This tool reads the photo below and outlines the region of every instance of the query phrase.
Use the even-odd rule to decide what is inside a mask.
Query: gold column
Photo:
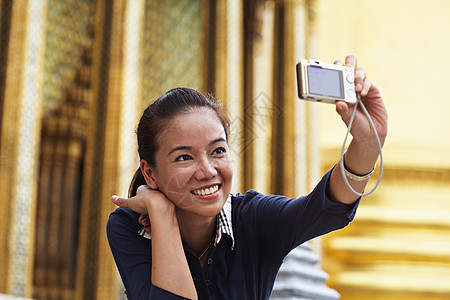
[[[94,47],[93,90],[95,98],[91,116],[90,133],[87,144],[86,167],[82,208],[79,258],[81,262],[78,266],[76,299],[94,298],[99,299],[117,299],[123,291],[121,290],[115,264],[112,257],[106,237],[105,227],[109,214],[116,208],[110,200],[111,195],[116,194],[126,196],[128,185],[137,166],[137,153],[135,149],[134,129],[138,120],[137,112],[140,102],[140,39],[144,6],[144,1],[115,1],[112,5],[97,3],[97,18],[96,43]]]
[[[75,299],[94,299],[98,289],[105,289],[98,286],[99,270],[98,262],[99,244],[105,241],[100,241],[100,237],[104,239],[104,218],[99,217],[105,214],[102,210],[112,211],[114,207],[111,203],[109,208],[105,208],[109,199],[102,199],[104,186],[114,186],[116,182],[104,182],[102,177],[104,170],[103,162],[105,149],[106,116],[108,104],[108,95],[113,91],[114,85],[110,90],[109,81],[109,66],[111,37],[115,37],[112,27],[113,6],[110,2],[99,1],[95,3],[94,39],[93,48],[90,59],[92,64],[89,78],[92,88],[90,103],[88,131],[86,141],[86,148],[83,179],[83,187],[81,201],[77,271]],[[99,276],[110,276],[111,281],[115,283],[115,273],[113,267],[109,269],[103,265],[102,272],[108,272]],[[113,294],[115,285],[109,282],[109,287]],[[114,159],[111,163],[118,163]],[[111,254],[105,254],[108,258]]]
[[[126,0],[114,1],[112,6],[110,34],[106,38],[110,38],[108,53],[108,69],[104,75],[107,77],[107,85],[108,89],[104,101],[106,102],[103,107],[104,111],[103,145],[102,157],[100,158],[101,172],[98,177],[102,183],[99,193],[99,204],[97,230],[96,230],[98,242],[97,255],[97,264],[96,289],[92,291],[96,299],[112,299],[116,298],[119,292],[117,282],[117,274],[115,266],[106,238],[105,226],[109,215],[115,208],[110,200],[111,194],[119,194],[120,162],[119,156],[121,123],[122,115],[120,110],[121,104],[123,81],[122,75],[124,68],[124,55],[126,55],[124,47],[124,40],[126,25],[124,21],[127,5]],[[131,106],[134,100],[130,97]]]
[[[15,1],[11,8],[11,22],[7,55],[8,59],[6,69],[5,90],[2,114],[0,190],[1,195],[8,195],[7,199],[0,201],[0,207],[2,220],[0,227],[0,231],[7,234],[6,239],[0,240],[0,273],[9,275],[0,284],[0,292],[28,297],[32,296],[32,282],[34,247],[34,227],[35,209],[37,194],[38,157],[40,138],[40,121],[42,109],[43,57],[45,37],[45,24],[47,5],[47,1]]]
[[[232,157],[234,172],[232,191],[233,193],[242,191],[244,174],[241,155],[244,147],[244,115],[242,110],[243,102],[243,22],[243,5],[242,0],[231,0],[227,1],[217,1],[214,14],[216,15],[216,37],[214,50],[215,52],[215,92],[217,96],[223,99],[227,112],[231,119],[230,130],[230,148]]]
[[[295,129],[296,133],[295,142],[295,152],[296,158],[295,177],[296,193],[299,195],[305,195],[311,191],[323,175],[320,165],[320,154],[318,142],[318,108],[317,103],[313,103],[301,100],[296,95],[295,108]],[[294,2],[295,7],[293,8],[294,20],[293,26],[295,33],[294,32],[295,63],[297,63],[302,59],[306,59],[315,57],[316,50],[315,49],[314,14],[314,1],[304,0]],[[319,237],[310,241],[313,250],[316,254],[321,255],[322,249],[321,238]],[[298,92],[297,85],[294,91]]]
[[[242,168],[243,167],[240,156],[242,149],[242,144],[239,140],[242,136],[242,120],[243,116],[241,108],[243,101],[243,80],[242,76],[243,72],[243,19],[242,0],[229,0],[227,3],[227,42],[226,46],[227,68],[227,93],[226,91],[229,114],[235,117],[232,121],[232,129],[237,136],[236,143],[230,145],[236,154],[232,155],[234,171],[234,178],[233,187],[236,189],[242,188],[244,172]]]
[[[295,24],[294,13],[297,1],[276,1],[275,10],[275,48],[274,55],[275,59],[274,70],[274,101],[277,106],[281,108],[281,113],[274,116],[273,130],[272,137],[273,141],[272,150],[273,159],[272,186],[272,192],[278,194],[283,194],[287,196],[296,196],[295,185],[295,140],[296,134],[294,125],[296,120],[295,111],[295,102],[298,101],[295,73],[295,50],[294,48],[295,32],[292,24]]]
[[[115,208],[110,199],[112,194],[126,196],[133,175],[138,166],[138,156],[136,147],[136,137],[134,133],[139,117],[141,76],[140,64],[141,44],[140,38],[141,34],[144,9],[144,0],[134,1],[116,1],[113,8],[110,67],[108,84],[109,88],[108,103],[106,118],[105,149],[103,161],[104,169],[102,182],[107,183],[104,187],[102,195],[102,208],[100,209],[99,236],[97,292],[97,299],[110,299],[124,292],[119,288],[121,282],[116,269],[106,237],[105,226],[109,215]]]
[[[322,176],[320,166],[320,158],[317,137],[318,117],[317,104],[301,100],[296,96],[295,106],[296,150],[296,181],[297,193],[304,194],[312,190]],[[295,31],[294,37],[295,65],[302,59],[306,59],[314,57],[315,53],[313,12],[314,12],[314,1],[302,0],[304,1],[295,1],[295,7],[293,8],[294,18],[293,27]],[[296,86],[294,91],[298,92],[298,87]]]
[[[23,24],[26,16],[25,12],[26,6],[24,2],[20,2],[15,4],[14,14],[11,14],[10,22],[15,38],[8,41],[8,49],[4,52],[9,58],[4,75],[5,79],[4,86],[4,93],[2,101],[1,122],[2,120],[0,147],[0,191],[2,195],[13,195],[14,179],[16,171],[15,162],[17,161],[14,159],[17,154],[17,148],[18,126],[6,126],[6,124],[17,124],[20,103],[14,99],[19,99],[23,68],[22,64],[24,53],[23,41],[25,37],[25,29],[17,24]],[[10,212],[12,208],[12,202],[4,196],[0,201],[0,217],[2,221],[0,224],[0,254],[0,274],[9,274],[9,229],[12,220]],[[5,293],[9,292],[8,283],[9,275],[4,280],[0,280],[0,292]],[[2,25],[7,21],[2,19]]]
[[[310,53],[310,1],[255,1],[249,2],[223,1],[217,2],[216,35],[216,56],[215,91],[218,96],[225,98],[227,110],[232,122],[230,142],[235,171],[235,180],[232,192],[255,188],[264,193],[278,193],[293,196],[309,190],[320,177],[316,142],[311,132],[315,130],[314,109],[298,100],[297,93],[295,63]]]
[[[271,167],[272,156],[271,149],[272,143],[271,139],[272,125],[274,114],[278,114],[282,112],[278,106],[274,105],[273,92],[273,68],[274,58],[273,54],[274,48],[274,31],[275,5],[274,1],[264,1],[256,11],[256,16],[259,29],[254,41],[253,66],[252,95],[250,105],[245,107],[246,116],[252,123],[254,137],[251,157],[254,173],[252,189],[253,188],[265,194],[269,194]]]

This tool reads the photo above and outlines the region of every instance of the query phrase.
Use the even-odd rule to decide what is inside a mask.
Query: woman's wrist
[[[363,176],[372,172],[380,154],[378,144],[366,143],[359,143],[358,141],[352,140],[344,156],[344,163],[345,169],[349,172],[359,176]]]
[[[164,196],[160,197],[157,197],[153,199],[147,203],[147,209],[150,220],[157,220],[159,219],[163,221],[165,220],[169,220],[172,218],[176,218],[176,210],[174,204]]]

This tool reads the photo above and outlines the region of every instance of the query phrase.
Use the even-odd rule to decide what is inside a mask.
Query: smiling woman
[[[220,110],[220,105],[197,91],[186,88],[177,88],[168,92],[147,107],[140,121],[137,132],[140,167],[131,183],[129,199],[112,196],[112,201],[120,207],[111,214],[107,226],[108,240],[129,299],[269,299],[276,276],[284,257],[294,248],[312,238],[346,226],[353,218],[360,199],[342,184],[338,165],[327,173],[309,195],[291,199],[284,196],[265,195],[252,190],[242,194],[230,195],[233,174],[228,143],[228,120]],[[377,149],[364,131],[367,127],[359,113],[356,118],[359,122],[352,130],[353,136],[363,137],[362,141],[354,137],[345,157],[346,166],[351,166],[354,172],[364,174],[364,170],[375,163]],[[377,88],[365,78],[365,73],[358,70],[356,80],[361,86],[359,91],[364,100],[372,102],[373,106],[368,105],[372,115],[385,115],[384,105]],[[339,103],[337,109],[345,122],[349,110],[345,103]],[[362,190],[368,182],[349,180],[357,189]],[[379,132],[385,132],[386,120],[382,118]],[[356,58],[351,56],[348,62],[356,67]]]
[[[185,212],[189,212],[195,215],[214,217],[220,212],[230,192],[232,175],[231,161],[226,140],[226,131],[213,109],[201,107],[196,107],[178,113],[177,117],[163,130],[164,139],[159,143],[159,148],[155,155],[155,165],[150,166],[145,160],[141,160],[141,168],[147,185],[154,190],[158,190],[168,197],[176,207],[183,208]]]

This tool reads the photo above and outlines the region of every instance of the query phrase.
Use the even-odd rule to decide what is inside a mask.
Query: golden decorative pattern
[[[216,31],[223,31],[226,38],[224,46],[225,48],[223,53],[225,62],[224,69],[216,72],[224,72],[225,95],[223,95],[229,115],[231,119],[230,130],[230,146],[233,163],[234,173],[232,192],[239,192],[243,187],[244,177],[243,164],[241,156],[246,143],[243,132],[244,128],[244,117],[242,110],[244,93],[243,88],[243,74],[244,70],[243,41],[244,36],[243,29],[243,5],[242,0],[227,1],[224,18],[226,23],[226,28],[217,27]],[[221,14],[220,10],[216,13]],[[215,77],[219,80],[220,76]]]
[[[143,36],[143,56],[142,60],[143,68],[143,95],[146,104],[151,98],[159,96],[168,90],[178,86],[186,86],[197,89],[204,88],[203,64],[206,59],[204,40],[204,30],[202,26],[202,12],[203,6],[202,1],[176,0],[158,1],[146,0]]]
[[[8,194],[22,193],[11,202],[0,201],[0,216],[9,222],[0,223],[0,230],[15,247],[10,253],[7,242],[0,241],[0,271],[8,275],[8,281],[0,282],[0,292],[31,295],[37,298],[84,299],[111,299],[123,297],[116,270],[105,236],[105,224],[109,214],[115,207],[110,200],[111,194],[123,194],[137,165],[137,153],[126,151],[135,143],[134,130],[140,109],[148,100],[176,86],[188,86],[202,90],[210,88],[222,99],[232,120],[230,140],[235,172],[233,192],[255,187],[266,193],[296,194],[310,187],[309,173],[315,168],[314,162],[304,166],[304,160],[315,162],[313,132],[314,112],[296,99],[295,75],[292,68],[298,56],[309,51],[309,31],[294,42],[297,34],[302,34],[309,23],[308,1],[256,1],[252,3],[240,0],[217,1],[160,1],[152,0],[107,2],[90,0],[47,0],[48,16],[29,2],[29,8],[41,13],[40,24],[47,24],[44,30],[35,35],[33,46],[46,47],[41,53],[44,60],[31,87],[28,101],[40,97],[33,105],[23,99],[22,84],[31,81],[24,64],[29,61],[24,51],[26,34],[17,24],[23,23],[27,29],[35,30],[26,20],[28,10],[16,3],[12,25],[8,63],[9,85],[5,86],[6,101],[2,104],[1,149],[0,192]],[[23,175],[30,180],[39,178],[39,188],[16,183]],[[27,228],[29,240],[23,239],[24,224],[33,224],[36,216],[36,236],[31,225]],[[35,160],[22,160],[32,168],[18,164],[18,158],[32,156]],[[38,178],[37,152],[41,148],[41,172]],[[39,125],[43,124],[41,145],[39,145]],[[25,216],[18,222],[19,211],[25,211]],[[32,211],[39,197],[37,213]],[[32,128],[28,135],[19,133]],[[33,283],[32,261],[35,261]],[[20,121],[18,128],[10,126]],[[296,119],[296,112],[303,117]],[[37,251],[32,253],[34,244]]]
[[[127,195],[128,187],[138,165],[138,158],[136,144],[136,136],[134,132],[140,116],[140,94],[142,86],[142,69],[140,64],[141,48],[141,40],[143,25],[143,9],[145,1],[139,1],[116,3],[113,10],[113,20],[119,20],[123,17],[125,26],[120,22],[113,21],[112,29],[114,37],[111,41],[110,77],[109,84],[115,87],[110,89],[106,120],[108,127],[105,136],[105,142],[103,182],[115,183],[114,186],[109,185],[104,187],[102,194],[102,208],[100,212],[99,234],[98,265],[99,270],[97,281],[96,299],[109,299],[123,292],[122,284],[120,280],[106,239],[106,235],[103,229],[110,212],[115,208],[109,199],[112,194]]]
[[[12,5],[8,8],[2,6],[2,30],[11,30],[7,33],[2,31],[2,41],[9,38],[4,36],[14,34],[15,39],[9,39],[2,51],[9,60],[4,60],[1,72],[4,80],[2,82],[3,88],[1,112],[1,119],[2,123],[1,130],[0,153],[0,191],[2,195],[12,195],[14,187],[14,179],[16,171],[15,164],[16,160],[18,128],[15,124],[17,124],[18,116],[18,112],[21,104],[14,99],[19,99],[20,91],[20,84],[22,81],[22,64],[24,52],[23,43],[25,32],[25,19],[26,11],[25,7],[26,3],[15,3],[13,12]],[[0,200],[0,217],[2,221],[0,225],[0,274],[7,274],[6,280],[0,280],[0,293],[8,293],[9,269],[9,244],[11,217],[10,213],[12,205],[11,201],[5,197]],[[9,24],[9,28],[4,24]],[[14,101],[8,100],[6,99],[13,99]]]
[[[87,30],[93,13],[93,7],[92,0],[48,0],[48,5],[49,9],[46,21],[46,43],[44,69],[45,69],[44,78],[43,94],[44,100],[44,111],[48,111],[56,108],[72,85],[76,75],[78,65],[83,53],[83,49],[89,45],[91,41]]]
[[[23,67],[21,73],[22,78],[18,101],[20,103],[17,122],[18,132],[16,153],[10,158],[14,161],[16,169],[13,179],[13,186],[11,196],[11,222],[9,240],[9,262],[8,291],[18,296],[30,296],[32,287],[32,272],[34,249],[33,241],[37,183],[37,160],[38,152],[41,110],[41,95],[43,72],[43,54],[45,34],[44,25],[47,7],[45,1],[29,1],[27,7],[24,22],[26,28],[22,41],[24,45]],[[13,11],[19,7],[13,6]]]

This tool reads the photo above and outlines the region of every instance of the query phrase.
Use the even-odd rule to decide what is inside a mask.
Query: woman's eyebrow
[[[174,152],[178,150],[192,150],[192,147],[188,146],[176,146],[178,147],[174,147],[168,154],[168,156]],[[209,146],[211,146],[216,143],[221,142],[226,142],[226,140],[225,139],[221,137],[222,138],[218,138],[210,142]]]
[[[210,146],[216,143],[221,142],[226,142],[226,141],[225,139],[221,137],[222,138],[218,138],[212,141],[209,145]]]
[[[178,146],[174,148],[168,153],[168,156],[174,152],[178,150],[192,150],[192,147],[188,146]]]

